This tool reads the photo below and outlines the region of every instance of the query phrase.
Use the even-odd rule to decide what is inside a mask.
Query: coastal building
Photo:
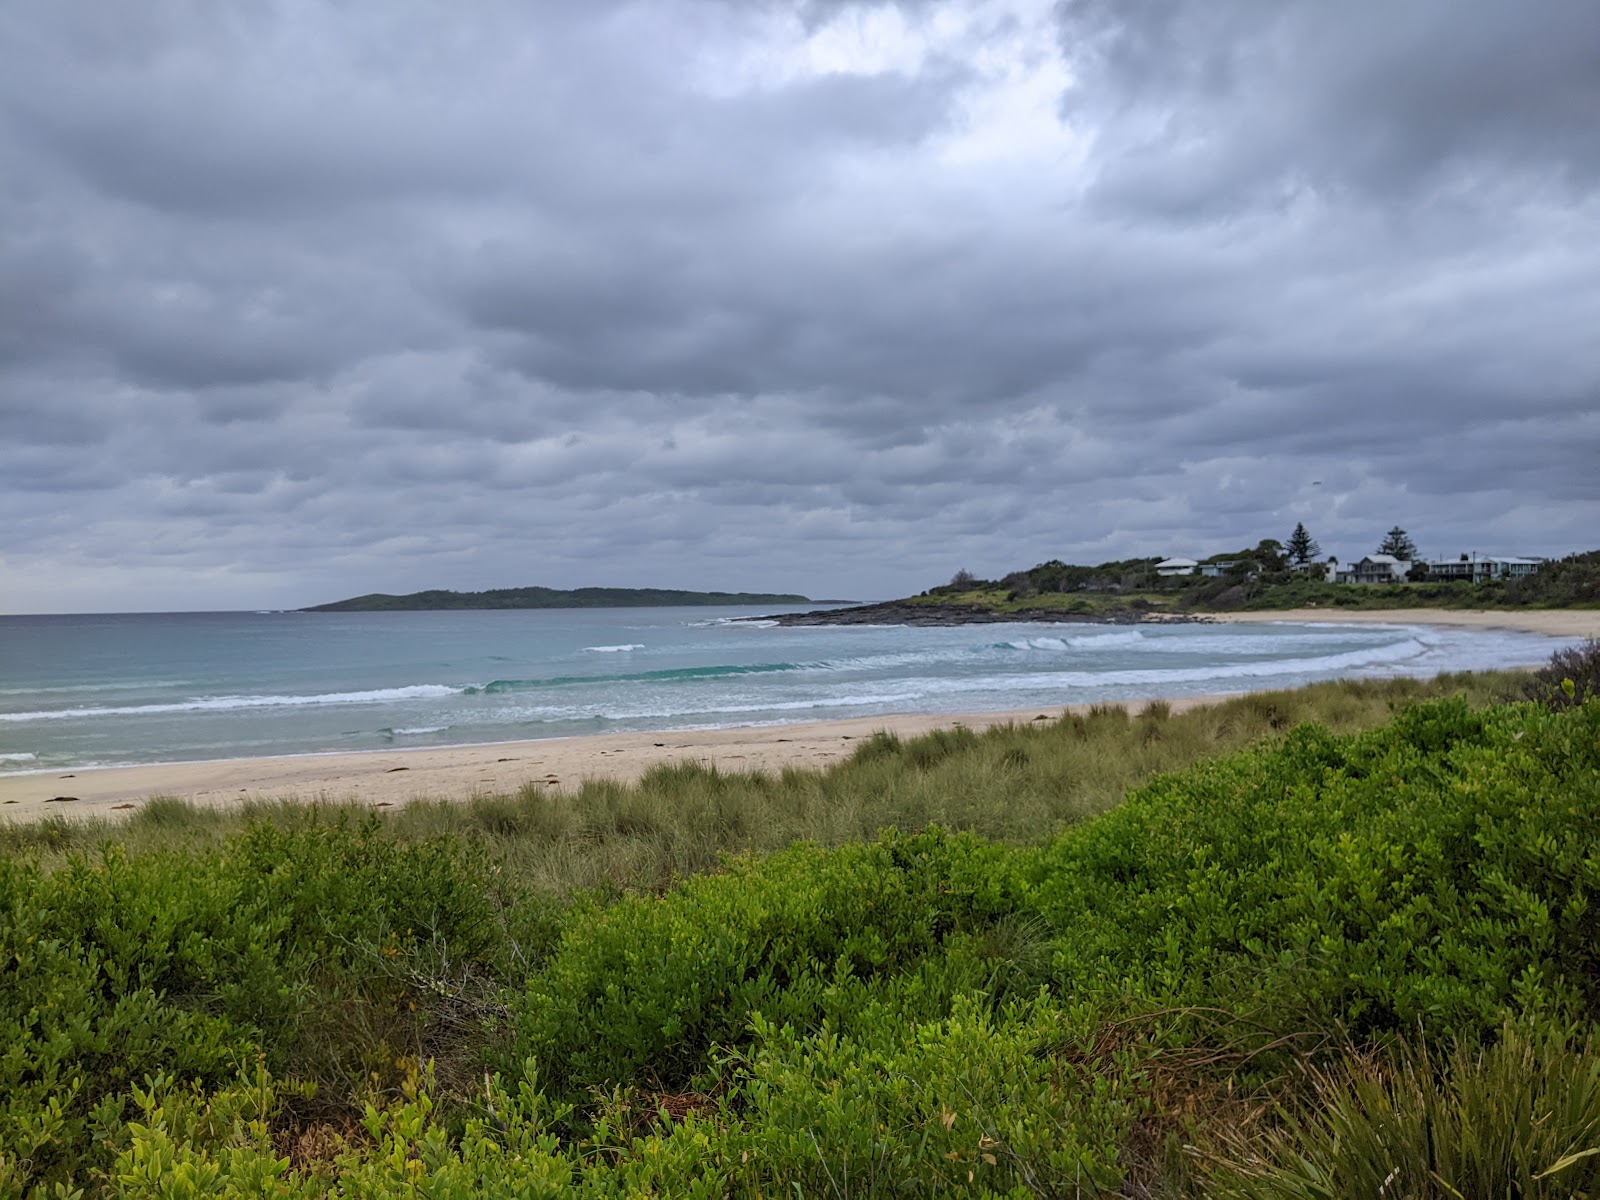
[[[1492,580],[1513,580],[1525,578],[1533,573],[1545,560],[1535,557],[1494,556],[1463,553],[1458,559],[1427,562],[1428,582],[1449,582],[1462,581],[1476,583]]]
[[[1380,584],[1403,583],[1407,581],[1411,563],[1386,554],[1374,554],[1361,558],[1347,570],[1338,570],[1338,581],[1359,584]]]
[[[1287,567],[1292,573],[1299,574],[1318,581],[1338,582],[1339,564],[1335,556],[1323,561],[1310,561],[1303,563],[1292,563]]]
[[[1226,575],[1240,566],[1242,560],[1236,559],[1213,559],[1199,564],[1199,572],[1202,576],[1217,578]]]
[[[1194,574],[1199,565],[1198,560],[1182,557],[1172,557],[1157,563],[1155,568],[1158,575],[1165,577],[1189,575]]]

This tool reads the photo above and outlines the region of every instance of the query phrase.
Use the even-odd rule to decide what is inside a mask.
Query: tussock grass
[[[1592,1039],[1578,1040],[1550,1030],[1523,1031],[1511,1026],[1492,1047],[1463,1043],[1441,1056],[1422,1043],[1349,1058],[1332,1069],[1314,1072],[1308,1105],[1286,1113],[1276,1129],[1230,1139],[1232,1160],[1221,1169],[1208,1194],[1227,1200],[1338,1200],[1358,1196],[1401,1196],[1427,1200],[1500,1196],[1555,1200],[1592,1195],[1600,1182],[1600,1056]]]
[[[1333,681],[1291,690],[1253,693],[1177,714],[1163,700],[1147,704],[1136,716],[1121,704],[1094,705],[1088,712],[975,732],[961,727],[906,740],[884,731],[862,741],[850,759],[825,769],[743,773],[694,762],[657,765],[634,784],[593,778],[568,791],[529,784],[512,794],[423,800],[383,811],[382,829],[403,842],[448,835],[490,848],[509,874],[539,889],[560,894],[589,890],[660,890],[689,875],[718,869],[724,854],[773,851],[801,840],[831,847],[872,837],[886,828],[908,833],[935,824],[1005,842],[1036,843],[1116,805],[1128,791],[1161,774],[1283,735],[1294,725],[1313,720],[1338,733],[1382,726],[1396,710],[1427,699],[1460,694],[1477,705],[1521,694],[1525,674],[1483,673],[1413,679]],[[260,801],[223,811],[168,797],[154,799],[123,822],[53,816],[35,824],[0,824],[0,853],[36,853],[48,865],[112,839],[131,852],[213,844],[257,822],[293,827],[371,811],[354,803]]]

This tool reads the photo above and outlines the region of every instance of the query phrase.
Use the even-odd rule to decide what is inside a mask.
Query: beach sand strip
[[[154,796],[174,796],[200,804],[225,806],[259,799],[349,800],[382,806],[400,805],[419,798],[465,799],[472,796],[514,793],[527,784],[540,789],[574,789],[586,778],[632,781],[659,763],[706,762],[726,771],[780,771],[786,767],[821,768],[848,758],[860,741],[883,729],[907,738],[960,725],[979,731],[995,725],[1058,718],[1065,710],[1060,706],[980,714],[910,714],[785,725],[671,732],[617,733],[461,746],[154,764],[0,776],[0,819],[34,820],[47,815],[102,815],[127,811]],[[1175,712],[1216,700],[1214,696],[1170,701]]]

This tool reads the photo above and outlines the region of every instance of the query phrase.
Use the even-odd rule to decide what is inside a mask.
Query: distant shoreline
[[[734,621],[768,622],[784,627],[873,625],[901,625],[917,627],[952,627],[974,625],[1026,623],[1113,625],[1203,623],[1209,614],[1179,614],[1126,610],[1110,613],[1076,613],[1060,609],[1029,609],[1006,611],[971,605],[916,604],[905,601],[890,601],[800,613],[784,613],[738,618]]]
[[[1600,637],[1600,609],[1456,609],[1434,608],[1362,609],[1314,608],[1187,613],[1125,611],[1114,613],[1081,614],[1055,609],[1027,609],[1011,612],[966,605],[931,605],[894,601],[846,608],[745,618],[789,627],[871,625],[904,625],[922,627],[954,627],[985,624],[1024,623],[1116,625],[1195,623],[1278,623],[1432,625],[1465,628],[1514,630],[1560,637]]]
[[[1523,610],[1422,608],[1381,610],[1343,610],[1315,608],[1205,614],[1210,620],[1220,623],[1299,623],[1432,625],[1458,628],[1514,630],[1556,637],[1600,637],[1600,609],[1527,609]]]
[[[528,587],[469,592],[435,589],[401,595],[374,593],[294,610],[305,613],[341,612],[428,611],[480,611],[657,607],[746,607],[770,605],[803,605],[851,603],[846,601],[816,601],[799,594],[707,592],[643,588],[594,588],[556,589],[541,587]]]

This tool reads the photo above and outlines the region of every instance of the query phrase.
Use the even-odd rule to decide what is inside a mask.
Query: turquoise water
[[[486,742],[610,731],[762,724],[906,712],[978,712],[1287,686],[1338,676],[1416,674],[1540,662],[1564,641],[1525,633],[1388,626],[1225,625],[1123,626],[1014,624],[941,629],[890,627],[785,628],[734,621],[753,610],[696,608],[422,613],[231,613],[0,617],[0,773],[100,765]]]

